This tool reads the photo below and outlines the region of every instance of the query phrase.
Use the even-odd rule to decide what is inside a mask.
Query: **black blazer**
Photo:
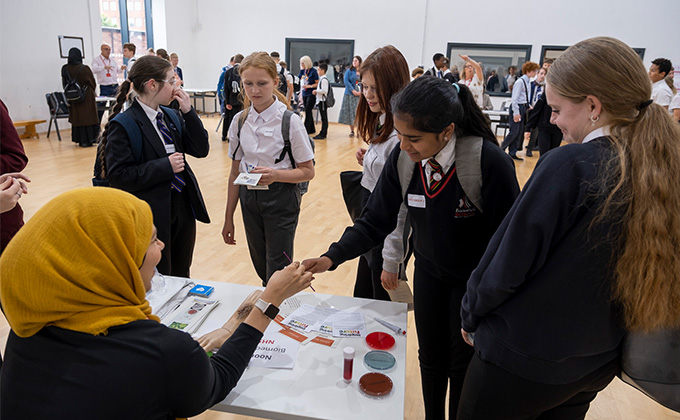
[[[107,176],[110,186],[124,190],[147,202],[152,210],[159,239],[169,241],[171,228],[171,182],[174,176],[163,142],[139,103],[135,101],[125,113],[134,119],[142,133],[142,153],[140,162],[136,162],[132,154],[130,141],[124,128],[114,121],[110,124],[105,153],[107,168]],[[186,115],[176,111],[181,116],[182,128],[182,136],[166,114],[164,120],[171,133],[177,151],[199,158],[206,157],[209,151],[209,136],[193,107]],[[188,196],[196,219],[205,223],[211,222],[196,178],[187,161],[182,174],[186,183],[185,189]]]

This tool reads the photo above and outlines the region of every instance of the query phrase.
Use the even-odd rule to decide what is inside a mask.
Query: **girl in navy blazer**
[[[191,104],[188,94],[179,87],[179,82],[171,64],[167,61],[155,56],[144,56],[137,61],[120,88],[112,115],[103,135],[100,151],[102,155],[103,172],[111,186],[130,192],[150,205],[158,231],[158,238],[166,244],[158,269],[163,274],[188,277],[192,259],[196,233],[195,219],[208,224],[210,220],[195,175],[184,158],[185,153],[200,158],[207,156],[209,149],[208,135]],[[132,119],[141,133],[141,156],[135,156],[133,141],[123,125],[113,120],[126,100],[131,86],[138,95],[124,114]],[[177,99],[180,106],[180,111],[162,107]],[[179,122],[179,127],[173,121]]]

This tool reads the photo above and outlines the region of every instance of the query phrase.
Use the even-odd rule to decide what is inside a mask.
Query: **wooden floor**
[[[210,135],[211,151],[206,159],[187,158],[197,176],[212,220],[211,224],[198,224],[196,248],[191,274],[193,278],[256,285],[260,284],[250,261],[240,215],[240,209],[236,213],[236,245],[230,246],[224,244],[221,235],[226,199],[226,187],[230,166],[227,153],[228,146],[215,131],[219,117],[204,117],[203,121]],[[321,255],[333,241],[338,239],[350,221],[343,203],[338,174],[344,170],[361,170],[354,157],[355,149],[363,144],[355,138],[348,138],[348,126],[331,123],[327,140],[316,141],[316,176],[310,185],[310,190],[303,198],[294,259],[300,260]],[[45,203],[62,192],[75,188],[90,186],[96,148],[80,148],[70,141],[70,131],[63,129],[61,143],[53,133],[50,139],[44,138],[23,140],[30,163],[24,172],[32,178],[29,193],[20,200],[27,220]],[[662,407],[616,379],[593,403],[587,418],[593,420],[616,419],[647,419],[651,420],[680,419],[680,415]],[[406,376],[405,419],[424,419],[417,355],[416,336],[412,313],[409,317]],[[356,262],[348,262],[334,271],[317,276],[313,287],[321,293],[351,296],[354,282]],[[517,175],[521,186],[525,183],[534,168],[537,156],[517,163]],[[195,418],[207,420],[250,419],[247,417],[209,411]],[[3,317],[0,321],[0,346],[3,351],[9,328]]]

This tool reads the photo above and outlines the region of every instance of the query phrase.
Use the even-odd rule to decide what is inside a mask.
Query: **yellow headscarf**
[[[142,319],[152,319],[158,321],[145,298],[145,288],[139,271],[152,237],[153,227],[153,216],[148,204],[125,192],[113,188],[91,187],[71,191],[60,195],[41,208],[14,237],[0,258],[0,301],[12,329],[19,337],[30,337],[44,327],[53,325],[62,328],[92,334],[105,334],[110,327]]]

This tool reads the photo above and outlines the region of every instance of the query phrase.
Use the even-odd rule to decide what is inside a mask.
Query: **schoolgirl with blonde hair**
[[[293,258],[293,243],[300,210],[301,192],[298,183],[311,180],[314,176],[312,145],[300,118],[291,111],[287,100],[277,88],[279,81],[274,60],[265,52],[255,52],[244,59],[240,66],[243,111],[235,115],[228,134],[230,155],[232,162],[227,189],[227,202],[222,236],[226,244],[235,245],[234,211],[240,200],[246,236],[252,262],[259,277],[265,286],[273,273],[289,264],[289,258]],[[256,186],[234,185],[240,174],[248,174],[259,178]],[[290,142],[285,142],[284,131]]]

